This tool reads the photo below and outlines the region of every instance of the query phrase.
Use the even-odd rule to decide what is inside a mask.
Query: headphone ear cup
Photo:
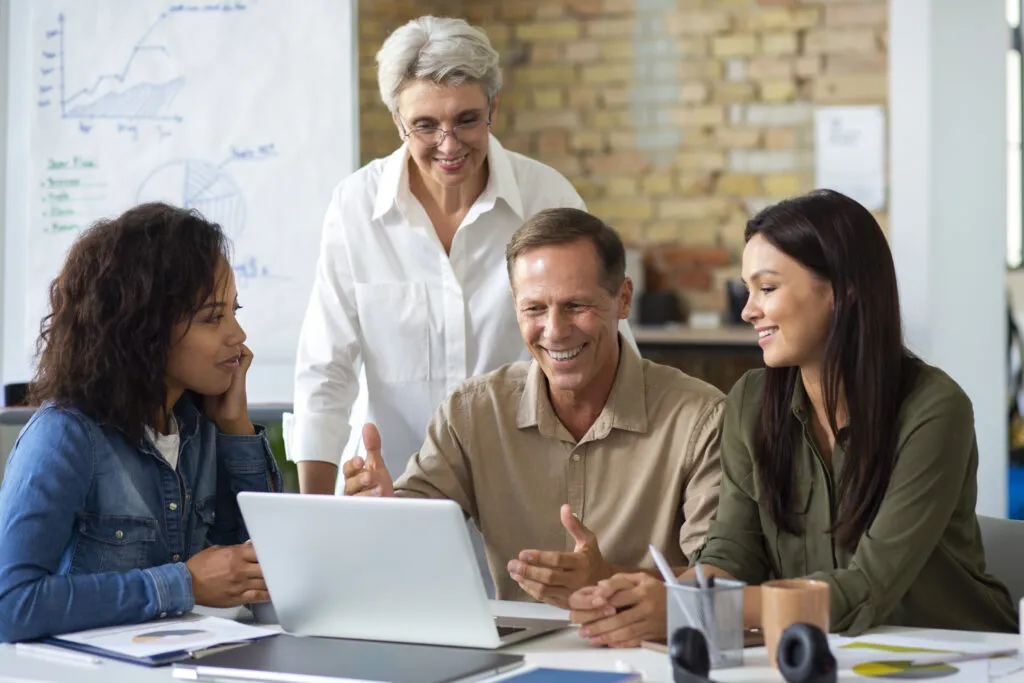
[[[710,659],[707,644],[703,633],[691,627],[680,627],[673,632],[669,640],[669,658],[672,663],[674,672],[684,671],[701,679],[707,679],[710,671]],[[677,674],[676,681],[681,680]]]
[[[837,676],[836,660],[830,651],[826,635],[816,626],[804,623],[798,623],[787,627],[781,636],[777,649],[776,663],[781,674],[788,683],[835,683]]]

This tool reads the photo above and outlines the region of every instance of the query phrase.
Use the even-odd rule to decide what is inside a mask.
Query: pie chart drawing
[[[246,204],[244,195],[235,180],[216,165],[201,160],[183,159],[162,164],[152,171],[140,185],[137,195],[137,202],[163,201],[188,209],[195,209],[207,219],[220,225],[233,241],[244,232],[246,213]]]

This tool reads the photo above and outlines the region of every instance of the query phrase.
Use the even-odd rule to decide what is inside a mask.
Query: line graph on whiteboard
[[[176,126],[187,117],[174,103],[189,79],[178,71],[172,50],[170,35],[172,23],[180,17],[214,14],[221,15],[244,12],[257,0],[242,2],[171,3],[161,12],[134,42],[115,69],[72,77],[69,66],[83,63],[73,47],[76,29],[62,11],[44,31],[39,65],[36,103],[38,109],[55,109],[61,119],[77,122],[80,131],[87,135],[97,123],[106,121],[116,125],[119,131],[138,137],[140,124],[150,124],[160,138],[172,135]],[[91,35],[90,40],[103,40],[102,36]]]

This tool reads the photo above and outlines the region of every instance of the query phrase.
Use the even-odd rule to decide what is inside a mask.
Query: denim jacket
[[[140,622],[183,613],[194,608],[191,575],[184,562],[210,544],[226,545],[244,542],[248,537],[236,500],[237,491],[281,490],[281,477],[261,426],[255,436],[222,435],[204,415],[188,393],[173,409],[179,424],[180,444],[177,470],[172,469],[148,440],[142,448],[127,441],[119,431],[104,427],[77,409],[45,405],[38,409],[22,431],[9,458],[0,491],[0,641],[16,641],[91,628]]]

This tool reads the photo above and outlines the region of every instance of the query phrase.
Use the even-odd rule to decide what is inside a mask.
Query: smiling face
[[[165,381],[170,398],[189,389],[203,395],[217,396],[224,393],[228,388],[239,365],[241,351],[246,335],[236,317],[238,306],[233,272],[225,262],[218,269],[215,291],[190,321],[184,321],[176,326],[165,372]]]
[[[743,320],[753,325],[759,334],[759,343],[763,350],[765,364],[770,367],[802,367],[821,363],[824,357],[828,329],[834,308],[832,285],[780,250],[760,235],[754,235],[748,242],[743,252],[742,265],[743,279],[749,290],[748,300],[742,312]]]
[[[524,252],[515,260],[512,272],[512,282],[518,322],[525,343],[547,378],[551,392],[565,392],[578,398],[605,397],[614,381],[619,357],[618,322],[628,316],[632,297],[632,283],[627,277],[614,295],[602,286],[603,273],[596,249],[590,240],[580,239],[569,243],[537,247]]]
[[[468,83],[457,86],[440,85],[427,80],[416,80],[407,85],[398,96],[398,112],[393,116],[400,135],[407,136],[411,158],[423,179],[447,187],[456,187],[483,172],[489,144],[489,128],[486,122],[493,116],[484,90],[479,84]],[[440,145],[433,144],[436,139],[429,129],[443,128],[446,133]],[[455,136],[450,133],[454,126],[460,127]]]

